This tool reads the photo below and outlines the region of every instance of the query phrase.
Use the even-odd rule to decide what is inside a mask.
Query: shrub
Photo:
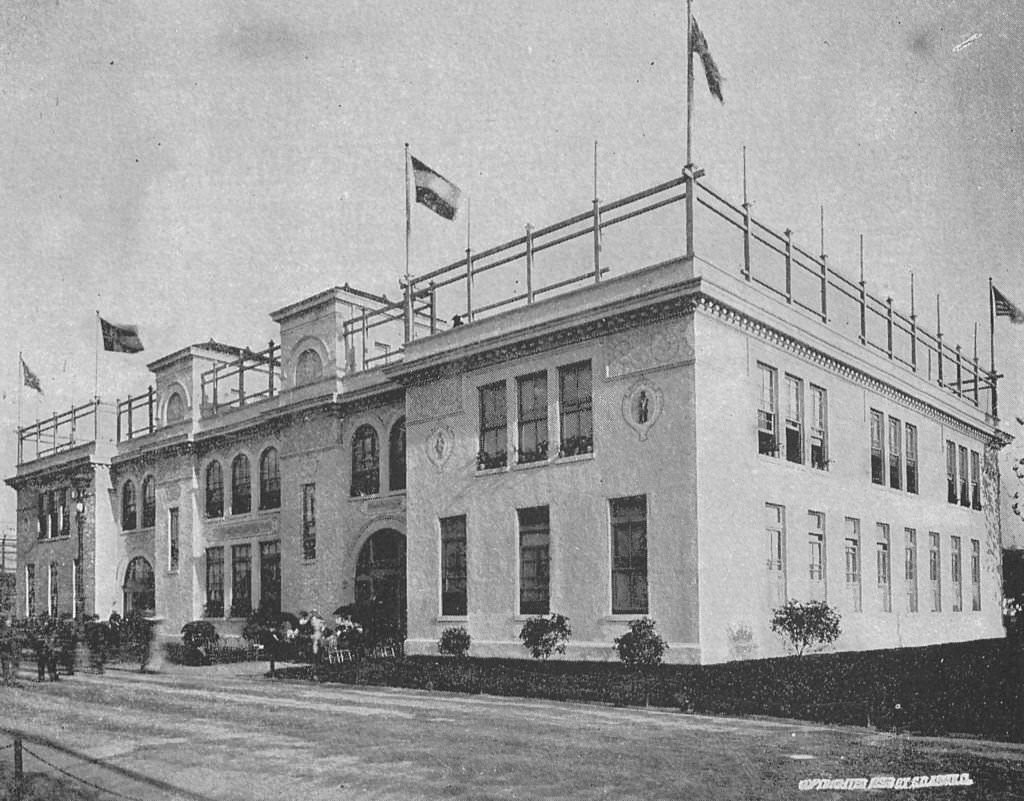
[[[438,643],[439,653],[447,655],[451,655],[460,658],[466,657],[471,644],[471,637],[464,627],[451,627],[443,630]]]
[[[835,641],[840,636],[840,616],[831,606],[821,601],[802,602],[791,599],[784,605],[773,610],[771,629],[785,639],[798,657],[803,655],[806,651],[825,647]]]
[[[649,618],[641,618],[633,621],[629,624],[629,631],[614,640],[614,647],[623,663],[637,668],[655,666],[661,663],[664,653],[670,647],[655,631],[655,621]]]
[[[218,641],[219,636],[213,624],[204,620],[197,620],[185,624],[181,630],[183,642],[192,659],[197,659],[201,662],[205,663],[209,661],[209,647]]]
[[[530,618],[525,622],[518,636],[535,659],[547,660],[553,652],[561,654],[565,653],[568,641],[572,634],[567,617],[559,614],[552,614]]]

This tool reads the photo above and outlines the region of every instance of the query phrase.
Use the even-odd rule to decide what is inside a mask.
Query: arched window
[[[389,438],[389,490],[406,490],[406,430],[405,417],[398,420],[392,427]]]
[[[165,414],[166,422],[168,424],[176,423],[184,419],[185,405],[184,400],[180,392],[175,391],[170,396],[167,402]]]
[[[147,476],[142,483],[142,520],[141,524],[142,528],[155,526],[155,480],[153,476]]]
[[[296,385],[302,385],[312,383],[318,380],[322,377],[323,368],[322,361],[318,353],[312,349],[306,349],[298,356],[296,367]]]
[[[121,524],[123,530],[131,530],[136,528],[137,524],[137,505],[136,492],[133,481],[129,480],[125,484],[122,491],[122,509]]]
[[[277,448],[269,447],[262,453],[260,460],[260,509],[275,509],[280,507],[280,481]]]
[[[222,517],[224,512],[223,499],[223,480],[221,467],[218,461],[214,461],[209,464],[206,471],[205,492],[205,513],[207,517]]]
[[[358,428],[353,439],[351,496],[376,494],[380,491],[379,468],[379,453],[377,433],[371,425],[366,424]]]
[[[231,514],[241,514],[251,511],[251,479],[250,464],[247,456],[239,453],[232,462],[232,474],[231,479],[232,497]]]
[[[155,579],[152,567],[144,557],[135,557],[129,563],[126,570],[123,586],[124,612],[125,616],[135,612],[142,614],[152,614],[155,610]]]

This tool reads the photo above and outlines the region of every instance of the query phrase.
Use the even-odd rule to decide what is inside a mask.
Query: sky
[[[471,196],[475,250],[591,208],[595,140],[601,199],[614,199],[679,175],[685,160],[685,2],[624,0],[368,2],[311,0],[300,2],[91,2],[7,0],[0,7],[0,456],[4,476],[15,472],[19,400],[23,425],[99,394],[111,399],[146,390],[148,361],[207,338],[259,348],[276,334],[269,312],[345,281],[397,299],[405,261],[404,146]],[[715,188],[740,201],[744,146],[754,214],[817,253],[820,207],[826,210],[826,248],[833,266],[856,278],[859,235],[864,234],[867,287],[909,312],[909,275],[914,272],[921,324],[934,331],[934,297],[940,293],[946,339],[971,348],[975,321],[988,354],[988,278],[1024,308],[1024,157],[1022,16],[1015,0],[786,2],[753,4],[739,0],[695,0],[694,11],[724,78],[724,105],[710,98],[698,67],[693,158]],[[412,273],[420,273],[462,257],[467,231],[417,207],[413,213]],[[1024,327],[1000,319],[996,345],[1006,430],[1023,434],[1011,416],[1022,413]],[[96,355],[96,310],[110,320],[138,324],[146,352]],[[20,386],[18,352],[41,381],[44,395]],[[0,490],[0,524],[13,524],[15,494]]]

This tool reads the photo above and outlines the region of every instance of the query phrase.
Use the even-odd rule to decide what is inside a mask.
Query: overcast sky
[[[395,297],[404,267],[404,145],[472,196],[474,247],[481,248],[590,208],[594,140],[600,143],[600,195],[607,201],[678,175],[685,158],[685,2],[673,1],[451,2],[90,2],[7,0],[0,7],[0,298],[0,420],[3,475],[14,473],[20,349],[46,394],[24,390],[23,423],[92,397],[94,382],[96,309],[115,321],[138,323],[147,350],[139,355],[101,354],[100,393],[109,398],[143,391],[150,378],[144,364],[180,347],[210,338],[259,348],[276,333],[268,312],[344,281]],[[834,266],[856,277],[858,235],[866,235],[868,287],[908,308],[910,271],[915,272],[922,325],[934,329],[934,294],[942,293],[946,340],[971,346],[975,319],[987,354],[987,277],[1024,307],[1022,231],[1024,24],[1015,0],[823,3],[804,0],[754,4],[740,0],[697,0],[694,9],[724,78],[725,105],[713,100],[698,76],[694,159],[715,187],[740,200],[742,146],[748,147],[750,193],[758,216],[816,252],[820,205],[826,206],[828,252]],[[413,273],[460,258],[466,230],[418,208],[414,222]],[[1002,409],[1021,413],[1019,352],[1024,330],[998,322],[997,359],[1007,374]],[[13,522],[14,492],[0,492],[0,521]]]

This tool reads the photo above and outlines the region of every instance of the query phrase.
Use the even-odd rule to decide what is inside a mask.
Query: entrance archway
[[[392,529],[383,529],[373,534],[363,545],[357,559],[355,582],[355,603],[367,619],[361,621],[368,630],[368,634],[377,641],[391,640],[398,644],[404,641],[406,630],[406,541],[403,535]]]
[[[135,557],[129,563],[126,570],[123,586],[123,609],[125,617],[134,611],[143,614],[152,614],[155,610],[155,577],[151,564],[143,557]]]

